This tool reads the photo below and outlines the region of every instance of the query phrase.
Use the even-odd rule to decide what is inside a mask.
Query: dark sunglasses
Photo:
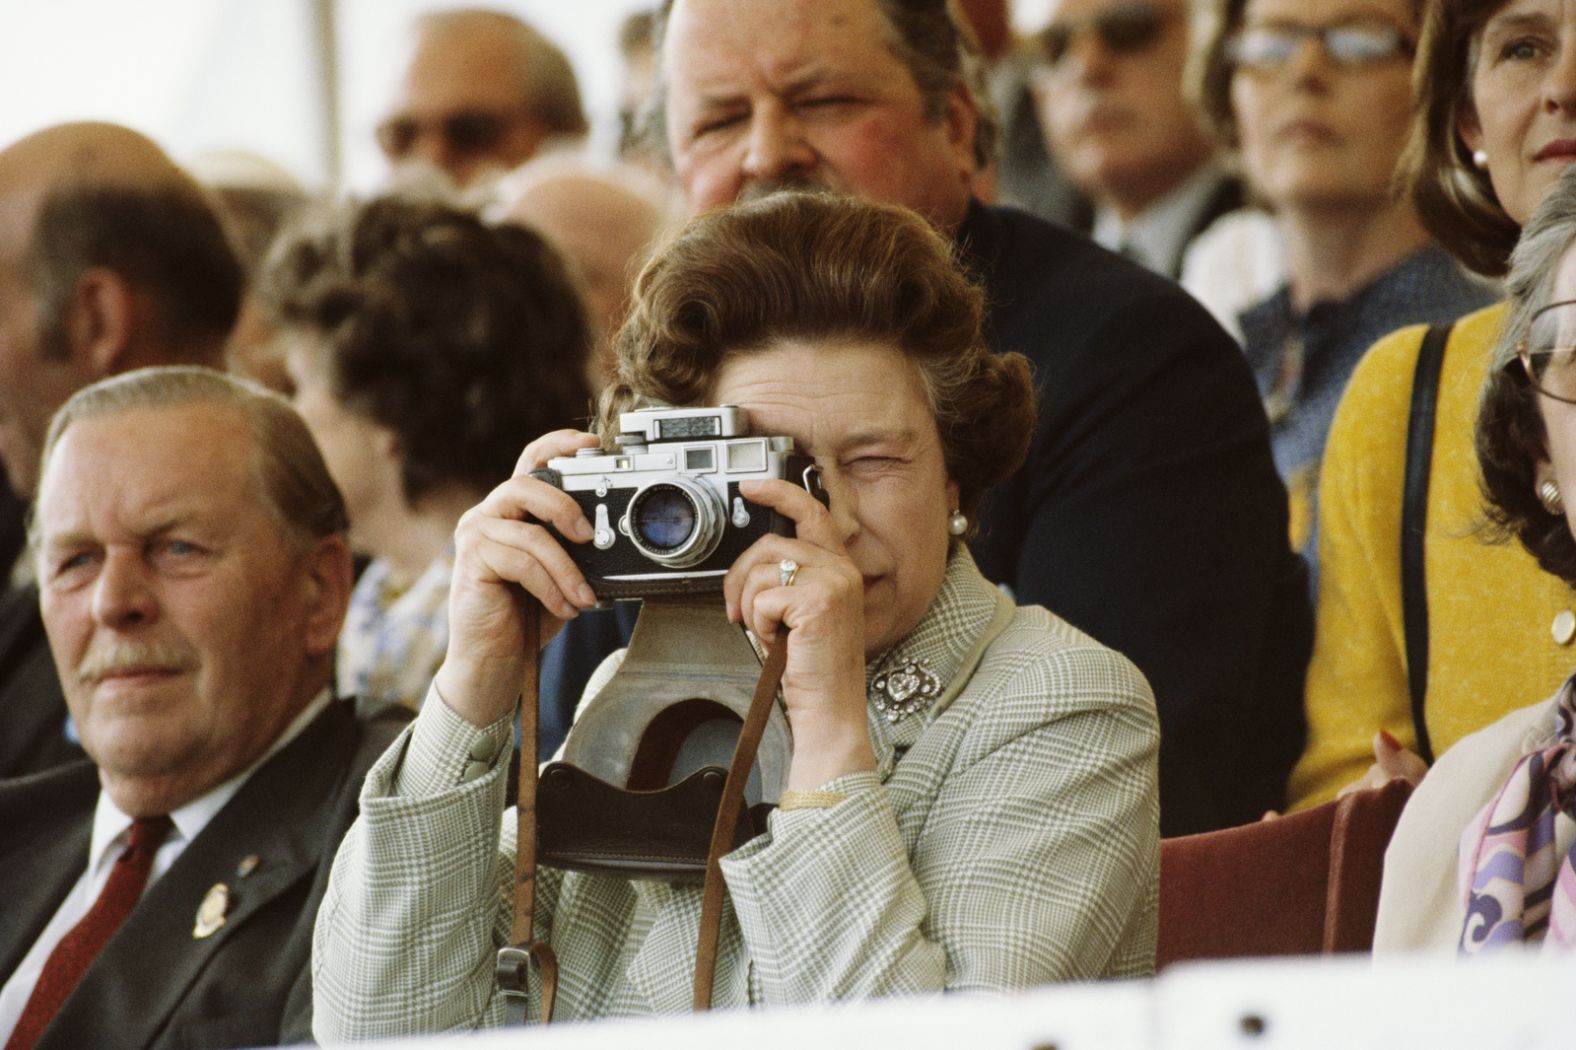
[[[1277,70],[1289,62],[1305,39],[1316,39],[1334,64],[1343,68],[1354,68],[1412,56],[1415,44],[1394,27],[1373,21],[1352,21],[1321,27],[1289,25],[1280,25],[1242,29],[1229,40],[1226,47],[1227,58],[1236,66],[1261,71]]]
[[[1576,405],[1576,300],[1565,300],[1549,304],[1533,315],[1526,332],[1516,345],[1518,361],[1532,384],[1542,394],[1559,401]]]
[[[493,151],[502,140],[512,119],[510,115],[502,112],[482,110],[460,110],[434,120],[419,120],[413,117],[395,117],[381,123],[376,130],[377,141],[387,156],[396,160],[408,156],[423,132],[435,132],[442,135],[451,151],[460,154],[478,154]]]
[[[1093,32],[1107,51],[1120,55],[1137,54],[1150,48],[1158,39],[1167,17],[1165,13],[1150,4],[1137,3],[1125,5],[1081,19],[1071,19],[1051,24],[1038,34],[1037,41],[1042,59],[1053,68],[1059,65],[1066,56],[1075,38],[1085,32]]]

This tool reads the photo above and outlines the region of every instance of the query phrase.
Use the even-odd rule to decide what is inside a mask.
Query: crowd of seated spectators
[[[1190,858],[1399,780],[1415,785],[1368,900],[1362,947],[1475,955],[1525,943],[1554,954],[1576,942],[1576,172],[1576,13],[1553,0],[1056,0],[1014,41],[1004,0],[667,0],[625,25],[617,150],[599,153],[569,58],[514,14],[461,7],[418,16],[375,138],[388,160],[386,183],[364,198],[317,196],[263,158],[218,152],[181,166],[143,133],[104,122],[57,124],[0,145],[0,592],[0,891],[0,1047],[240,1046],[576,1019],[1149,976],[1155,969],[1163,843],[1188,837]],[[691,564],[605,504],[613,479],[565,492],[563,463],[596,454],[623,470],[625,413],[725,404],[816,463],[796,477],[732,482],[724,531],[763,515],[779,527],[729,553],[697,597],[648,599],[748,636],[788,755],[742,788],[757,807],[730,849],[714,844],[704,883],[610,860],[516,875],[516,851],[535,849],[534,762],[631,744],[642,728],[577,717],[633,680],[660,635],[586,560],[631,543],[661,565]],[[537,960],[517,986],[493,960],[518,948]]]

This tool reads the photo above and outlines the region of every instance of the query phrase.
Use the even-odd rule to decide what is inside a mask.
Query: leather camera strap
[[[540,980],[540,1024],[551,1022],[556,991],[557,963],[549,944],[533,940],[536,884],[537,846],[536,794],[537,786],[539,644],[528,643],[519,704],[520,758],[518,774],[517,841],[510,945],[498,951],[495,980],[505,997],[506,1025],[521,1025],[527,1023],[529,975],[533,961]],[[540,603],[528,596],[524,598],[525,638],[539,640]]]
[[[708,851],[698,935],[692,1005],[696,1012],[709,1010],[713,992],[722,912],[726,889],[720,866],[720,858],[732,849],[735,831],[741,814],[745,788],[760,742],[777,695],[786,661],[788,632],[785,627],[780,633],[761,670],[754,694],[728,769]]]

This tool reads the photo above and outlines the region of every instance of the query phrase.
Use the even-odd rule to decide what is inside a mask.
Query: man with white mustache
[[[82,1046],[271,1045],[309,1037],[311,928],[334,852],[355,811],[362,774],[409,717],[403,710],[358,717],[353,703],[332,696],[331,660],[352,584],[344,505],[304,424],[283,399],[209,369],[174,367],[138,370],[88,387],[72,397],[52,421],[44,446],[33,533],[44,624],[67,703],[91,760],[0,784],[0,891],[8,920],[0,926],[0,1044],[7,1050]]]

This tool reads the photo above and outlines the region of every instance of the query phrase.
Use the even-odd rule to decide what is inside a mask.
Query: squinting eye
[[[738,124],[743,120],[742,116],[732,115],[711,119],[697,125],[693,133],[692,137],[698,138],[708,134],[723,130]]]
[[[48,574],[51,579],[63,581],[76,578],[88,569],[94,560],[90,551],[59,555],[49,562]]]

